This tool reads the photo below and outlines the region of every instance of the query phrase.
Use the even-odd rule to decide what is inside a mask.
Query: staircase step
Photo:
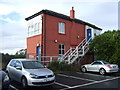
[[[89,48],[89,46],[88,48],[89,44],[90,40],[91,42],[92,36],[88,41],[86,37],[73,51],[71,48],[63,55],[63,60],[69,63],[70,64],[72,64],[78,57],[80,61],[80,57],[81,58],[88,52]],[[66,61],[66,59],[67,59],[67,60]]]

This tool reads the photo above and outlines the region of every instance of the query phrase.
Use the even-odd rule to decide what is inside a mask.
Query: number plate
[[[50,81],[52,80],[45,78],[44,80],[45,82]]]
[[[115,66],[113,66],[113,68],[118,68]]]

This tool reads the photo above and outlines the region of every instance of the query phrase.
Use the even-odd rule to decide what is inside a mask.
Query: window
[[[16,67],[22,67],[20,62],[18,61],[16,61]]]
[[[40,34],[42,34],[42,21],[41,21],[39,22],[38,22],[32,25],[28,26],[28,36],[32,36]]]
[[[15,67],[15,62],[17,61],[13,60],[12,60],[10,64],[10,66]]]
[[[34,32],[34,26],[32,25],[28,27],[28,36],[31,36]]]
[[[37,34],[39,30],[39,27],[37,22],[35,25],[35,34]]]
[[[104,64],[109,64],[111,63],[107,62],[103,61]]]
[[[34,69],[45,68],[44,65],[43,66],[40,62],[36,61],[22,61],[23,67],[26,69]]]
[[[95,62],[91,65],[102,65],[102,63],[100,62]]]
[[[64,55],[65,51],[65,45],[63,44],[59,44],[59,56],[60,56]]]
[[[59,22],[58,25],[58,32],[62,34],[65,34],[65,23],[61,22]]]

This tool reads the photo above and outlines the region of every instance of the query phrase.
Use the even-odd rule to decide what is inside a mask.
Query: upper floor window
[[[28,28],[28,36],[34,36],[32,35],[42,34],[42,24],[43,23],[39,22],[37,23],[36,23],[32,25],[31,24]]]
[[[65,34],[65,23],[61,22],[59,22],[58,25],[58,32],[62,34]]]

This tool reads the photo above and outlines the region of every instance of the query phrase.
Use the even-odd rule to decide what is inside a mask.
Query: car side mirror
[[[22,70],[22,68],[20,67],[16,67],[17,70]]]

